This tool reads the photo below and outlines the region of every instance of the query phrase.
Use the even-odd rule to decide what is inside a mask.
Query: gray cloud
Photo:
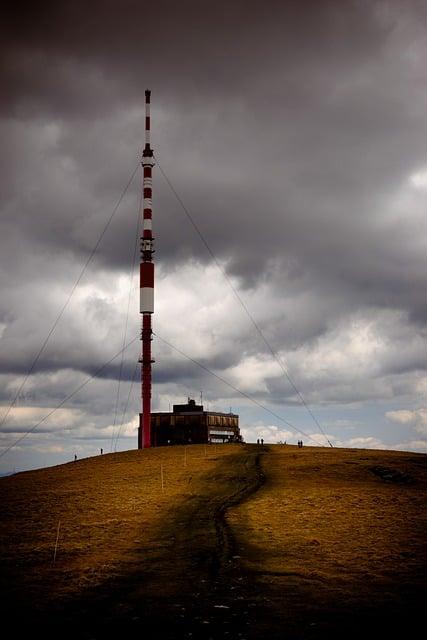
[[[0,372],[6,380],[0,395],[4,406],[41,344],[96,241],[138,159],[142,142],[144,88],[153,89],[153,139],[157,158],[273,346],[288,363],[298,384],[312,403],[345,405],[401,397],[410,402],[426,370],[427,281],[425,188],[410,181],[411,175],[427,170],[427,94],[424,69],[426,9],[422,2],[267,2],[200,3],[72,2],[65,1],[7,5],[3,21],[0,128],[4,142],[0,162],[2,177],[0,236]],[[252,360],[262,363],[268,352],[223,281],[209,269],[211,258],[156,167],[154,181],[155,228],[161,309],[154,326],[203,363],[266,401],[295,405],[295,394],[280,374],[266,369],[262,380]],[[61,373],[68,370],[73,381],[93,372],[121,347],[128,295],[126,279],[132,264],[140,177],[136,177],[37,368],[31,402],[47,406],[66,393]],[[213,398],[233,395],[189,364],[156,343],[156,379],[159,395],[211,384]],[[92,414],[99,412],[108,423],[112,394],[101,384],[97,400],[93,391],[75,399]],[[124,359],[124,389],[130,381],[138,354],[138,345]],[[133,292],[129,337],[139,331]],[[115,381],[121,367],[119,358],[102,375]],[[365,328],[360,334],[351,328],[354,322]],[[198,279],[209,278],[203,291]]]

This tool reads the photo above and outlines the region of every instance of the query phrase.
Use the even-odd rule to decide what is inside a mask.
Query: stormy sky
[[[295,441],[299,437],[278,415],[323,444],[325,439],[235,296],[231,284],[280,358],[329,439],[338,446],[380,447],[427,451],[427,71],[427,5],[420,1],[316,1],[146,2],[123,0],[6,2],[1,28],[1,52],[0,389],[1,416],[6,411],[66,301],[140,159],[144,133],[144,89],[152,89],[152,140],[157,162],[153,185],[156,274],[155,333],[277,414],[268,413],[157,339],[153,343],[155,359],[153,410],[165,410],[189,396],[200,398],[212,409],[239,412],[246,440]],[[135,447],[139,404],[138,382],[132,383],[140,345],[138,339],[78,393],[65,398],[139,334],[138,279],[132,272],[141,183],[139,169],[0,433],[1,447],[9,446],[60,403],[64,405],[0,461],[0,472],[59,462],[99,451]],[[218,269],[163,175],[167,176],[217,259]]]

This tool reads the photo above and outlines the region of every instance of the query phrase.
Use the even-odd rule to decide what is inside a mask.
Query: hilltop
[[[4,608],[3,623],[11,622],[17,636],[23,630],[40,631],[46,637],[103,638],[118,634],[125,638],[231,638],[241,640],[259,638],[358,638],[368,633],[393,639],[409,633],[417,622],[423,622],[421,606],[426,576],[426,455],[400,452],[283,446],[231,445],[195,445],[110,454],[0,479],[2,568],[1,601]],[[57,536],[58,540],[55,564],[53,560]]]

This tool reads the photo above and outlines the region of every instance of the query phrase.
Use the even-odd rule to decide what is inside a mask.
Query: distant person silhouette
[[[77,454],[75,454],[74,457],[74,461],[77,461]]]
[[[100,451],[101,455],[103,455],[103,448],[101,448]]]
[[[264,443],[264,441],[262,437],[261,439],[261,445],[265,444]]]
[[[257,440],[257,445],[261,444],[260,443],[259,437]]]

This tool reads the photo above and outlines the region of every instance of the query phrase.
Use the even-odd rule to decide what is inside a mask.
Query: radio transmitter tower
[[[142,330],[141,335],[142,343],[141,366],[142,412],[139,416],[138,441],[138,449],[151,447],[151,403],[152,365],[154,361],[151,356],[152,328],[152,315],[154,311],[154,277],[152,221],[152,170],[155,163],[150,143],[150,104],[151,90],[145,90],[145,99],[146,114],[145,123],[145,146],[142,156],[143,178],[143,229],[141,239],[140,288],[140,312],[142,316]]]

